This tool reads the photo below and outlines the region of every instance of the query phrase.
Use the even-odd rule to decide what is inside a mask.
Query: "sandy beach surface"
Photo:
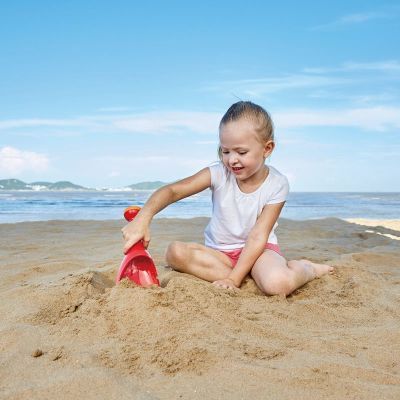
[[[262,296],[251,279],[246,280],[238,293],[219,289],[206,282],[166,268],[163,256],[167,244],[173,239],[200,242],[207,218],[196,218],[191,220],[159,219],[152,223],[152,241],[149,249],[156,262],[162,284],[160,288],[143,289],[125,281],[116,287],[114,281],[122,256],[121,221],[52,221],[0,225],[0,399],[9,399],[319,399],[400,399],[400,221],[345,221],[333,218],[308,221],[281,220],[277,232],[281,247],[287,259],[307,258],[335,266],[336,273],[310,282],[287,298]]]

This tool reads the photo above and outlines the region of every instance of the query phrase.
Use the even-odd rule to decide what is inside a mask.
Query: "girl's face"
[[[241,117],[239,120],[230,122],[221,126],[219,135],[220,139],[220,145],[222,153],[222,161],[226,168],[236,175],[237,180],[246,181],[250,178],[258,178],[265,177],[265,158],[271,154],[275,144],[271,141],[263,144],[255,131],[253,122]]]

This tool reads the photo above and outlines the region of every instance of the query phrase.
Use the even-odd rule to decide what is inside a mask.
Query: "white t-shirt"
[[[287,178],[272,166],[268,166],[269,170],[268,176],[258,189],[251,193],[243,193],[239,188],[237,184],[236,177],[225,168],[221,162],[210,165],[213,210],[211,219],[204,232],[206,246],[220,250],[231,250],[244,247],[250,231],[253,227],[264,206],[268,204],[274,204],[286,201],[289,190],[289,186]],[[268,240],[269,243],[277,244],[277,238],[274,231],[278,224],[276,223],[270,233]]]

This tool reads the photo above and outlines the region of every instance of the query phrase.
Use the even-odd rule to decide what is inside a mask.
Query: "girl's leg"
[[[251,274],[256,283],[263,292],[269,295],[281,294],[288,295],[298,288],[310,281],[325,274],[333,272],[333,268],[328,265],[312,263],[310,260],[294,260],[287,262],[282,256],[271,250],[266,250],[258,259],[251,271]]]
[[[168,246],[165,257],[167,262],[174,270],[191,274],[197,277],[210,282],[217,280],[226,278],[232,270],[232,266],[231,261],[228,256],[218,251],[196,243],[189,243],[174,241]]]

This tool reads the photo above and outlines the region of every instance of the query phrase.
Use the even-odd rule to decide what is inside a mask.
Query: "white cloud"
[[[146,155],[139,156],[120,155],[100,156],[84,160],[84,164],[93,169],[94,167],[99,175],[107,176],[107,180],[112,179],[114,185],[124,186],[130,183],[149,180],[160,180],[168,182],[177,180],[194,173],[217,160],[217,156],[216,151],[211,154],[208,159],[207,155],[201,156],[194,156],[190,154],[184,154],[180,153],[178,148],[175,154],[168,156],[160,154]],[[120,176],[110,176],[109,171],[121,171]],[[98,186],[104,185],[103,183]]]
[[[81,126],[85,124],[85,121],[78,119],[43,119],[37,118],[39,119],[28,119],[8,120],[0,121],[0,129],[4,130],[7,129],[23,128],[42,127],[62,127]]]
[[[219,113],[205,112],[166,111],[164,112],[151,112],[134,115],[123,118],[116,118],[112,124],[117,129],[140,133],[162,133],[183,132],[188,131],[198,133],[204,133],[215,132],[218,126],[221,116]]]
[[[345,71],[374,70],[385,71],[383,72],[392,71],[400,71],[400,62],[396,60],[387,60],[385,61],[371,62],[367,63],[363,62],[347,62],[343,64],[342,69]]]
[[[123,166],[126,169],[135,166],[135,168],[152,165],[156,166],[160,166],[162,164],[170,164],[173,162],[173,166],[190,166],[207,165],[215,160],[210,159],[206,159],[179,157],[174,157],[171,160],[171,156],[160,155],[142,156],[119,156],[109,156],[95,157],[91,159],[91,162],[105,164],[114,166],[119,165]]]
[[[318,74],[323,74],[335,72],[363,71],[369,71],[392,72],[400,72],[400,62],[396,60],[384,60],[386,61],[366,62],[353,62],[351,61],[343,63],[338,67],[308,67],[303,69],[303,72],[307,73]]]
[[[309,98],[318,99],[340,100],[341,102],[345,101],[349,101],[356,105],[361,106],[365,106],[378,104],[382,104],[395,101],[400,98],[400,96],[396,95],[394,91],[369,94],[354,95],[323,90],[316,90],[318,91],[311,92],[308,96]]]
[[[132,156],[116,155],[93,157],[91,160],[95,162],[98,162],[106,164],[116,165],[118,164],[125,165],[133,162],[137,164],[154,163],[166,161],[170,160],[170,157],[166,156],[151,155],[151,156],[132,154]]]
[[[250,79],[230,81],[224,81],[213,85],[209,85],[203,88],[202,91],[225,92],[233,91],[247,96],[256,97],[260,97],[266,94],[271,94],[286,90],[291,90],[300,88],[323,87],[341,84],[351,83],[353,80],[341,77],[330,77],[302,74],[289,74],[285,76],[254,79]]]
[[[68,119],[30,119],[8,120],[0,121],[0,130],[4,130],[38,128],[46,128],[50,127],[65,128],[75,127],[88,132],[108,132],[123,131],[135,133],[162,133],[160,134],[188,131],[198,133],[203,133],[216,132],[222,114],[213,112],[179,111],[151,111],[139,114],[113,115],[101,116],[103,115],[84,116]]]
[[[132,108],[128,107],[103,107],[98,109],[99,112],[111,113],[114,112],[127,112],[132,110]]]
[[[393,7],[392,9],[387,11],[383,11],[363,12],[344,15],[330,22],[312,27],[309,29],[314,30],[327,30],[333,28],[358,24],[364,23],[368,21],[382,19],[391,19],[396,17],[398,13],[398,7]]]
[[[382,18],[382,14],[378,13],[373,13],[369,12],[371,13],[363,13],[351,14],[340,17],[337,21],[340,23],[344,24],[348,24],[364,22],[369,20],[378,18]],[[383,17],[387,17],[385,14]]]
[[[122,174],[118,171],[111,171],[111,172],[107,174],[107,177],[111,178],[118,177]]]
[[[22,134],[33,133],[30,129],[34,126],[43,129],[47,126],[58,126],[61,130],[64,122],[67,128],[80,121],[82,126],[76,128],[76,132],[69,127],[70,135],[92,135],[102,133],[111,135],[117,132],[124,132],[134,134],[168,134],[179,133],[212,134],[217,135],[219,122],[223,113],[188,111],[160,111],[158,112],[150,112],[133,115],[118,116],[114,115],[106,117],[96,116],[88,116],[76,118],[69,120],[48,120],[44,119],[0,121],[0,127],[21,128]],[[319,126],[356,127],[365,130],[385,131],[400,127],[400,106],[365,106],[369,103],[384,101],[390,97],[384,96],[380,98],[371,96],[358,97],[358,103],[365,107],[319,109],[314,107],[300,109],[278,110],[271,110],[273,119],[277,128],[294,128]],[[215,140],[197,140],[197,144],[202,145],[214,144]],[[327,94],[323,90],[316,93],[320,97]],[[40,131],[35,133],[40,136]],[[69,132],[63,132],[66,136]],[[352,99],[350,95],[348,99]]]
[[[6,174],[17,175],[24,171],[29,171],[40,172],[45,170],[48,168],[49,160],[45,155],[38,153],[27,151],[20,150],[9,146],[4,147],[0,148],[0,176],[4,176]]]
[[[398,79],[400,70],[400,62],[397,60],[381,60],[372,62],[362,62],[348,61],[333,67],[305,67],[300,73],[288,74],[282,74],[282,76],[275,76],[252,79],[243,79],[224,81],[218,82],[204,86],[200,90],[206,92],[236,93],[242,97],[260,98],[266,95],[270,95],[284,91],[302,89],[329,90],[333,87],[339,87],[342,91],[347,87],[354,87],[361,84],[364,86],[371,83],[371,77],[369,72],[373,73],[375,83],[378,78],[386,82],[389,80]],[[396,84],[397,80],[392,83]]]
[[[386,131],[394,128],[396,129],[400,128],[400,107],[389,107],[379,106],[375,107],[362,108],[327,110],[316,110],[304,109],[298,110],[277,112],[272,115],[277,129],[288,128],[297,128],[321,126],[354,127],[365,130],[378,131]]]

